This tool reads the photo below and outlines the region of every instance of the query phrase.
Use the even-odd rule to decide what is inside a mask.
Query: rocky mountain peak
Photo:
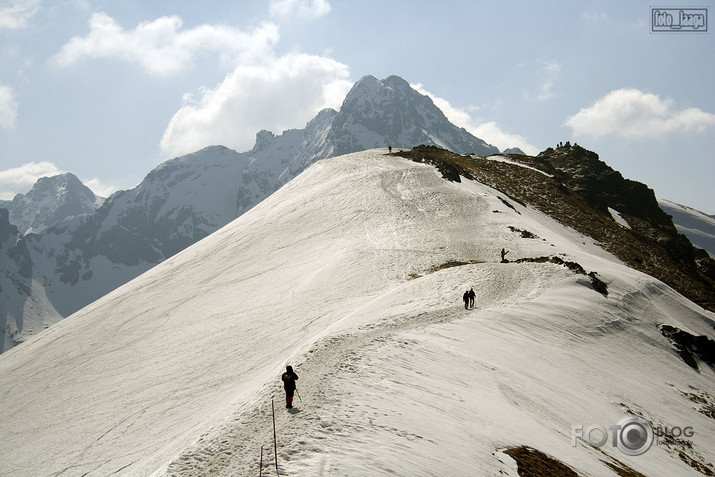
[[[97,208],[99,201],[96,195],[72,173],[65,173],[54,176],[40,178],[27,194],[19,194],[11,201],[0,202],[0,206],[8,208],[10,221],[17,226],[24,233],[41,231],[69,217],[91,213]]]
[[[481,155],[499,153],[498,149],[475,137],[467,131],[452,124],[428,96],[421,94],[410,86],[408,82],[397,76],[391,76],[381,81],[371,76],[365,76],[358,81],[349,92],[333,122],[328,138],[335,144],[334,154],[339,155],[376,147],[385,147],[389,145],[400,147],[411,147],[422,144],[439,146],[461,153],[475,153]]]
[[[39,194],[57,191],[77,190],[83,192],[89,189],[73,174],[68,172],[49,177],[43,177],[39,179],[27,195],[31,197]]]
[[[441,112],[433,103],[429,97],[421,94],[412,88],[407,81],[397,76],[391,76],[383,80],[379,80],[369,75],[360,79],[353,87],[347,95],[341,107],[340,111],[344,113],[353,112],[361,108],[369,107],[370,111],[374,111],[376,106],[387,107],[395,112],[401,108],[413,106],[409,102],[424,109],[429,109],[431,113],[446,120]]]
[[[555,149],[549,148],[537,156],[549,167],[548,171],[573,190],[581,194],[584,198],[604,212],[610,207],[616,210],[647,221],[657,226],[673,229],[672,219],[659,208],[654,191],[642,183],[624,178],[619,172],[614,170],[600,159],[597,153],[587,150],[576,144],[572,145],[568,142]]]
[[[256,141],[254,146],[253,151],[258,151],[266,149],[275,139],[276,135],[267,130],[260,130],[256,135]]]

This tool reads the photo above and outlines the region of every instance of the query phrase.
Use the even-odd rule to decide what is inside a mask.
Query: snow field
[[[659,334],[657,324],[664,322],[712,336],[713,317],[660,283],[625,267],[591,241],[527,208],[507,209],[494,191],[474,182],[446,183],[432,167],[368,151],[319,162],[236,221],[13,350],[0,356],[0,428],[10,430],[0,443],[1,475],[257,475],[260,449],[264,445],[264,475],[273,475],[271,399],[275,401],[281,475],[505,475],[514,475],[514,462],[498,450],[510,445],[531,445],[575,467],[581,475],[613,475],[600,461],[609,457],[583,444],[571,448],[571,424],[614,424],[631,409],[668,424],[687,423],[695,427],[694,447],[711,463],[715,458],[709,444],[715,428],[681,393],[690,386],[712,393],[714,378],[710,368],[694,374]],[[663,448],[652,449],[646,456],[628,458],[609,447],[602,450],[648,475],[688,475],[694,471]],[[510,251],[508,259],[554,255],[577,261],[610,284],[608,298],[593,290],[588,279],[552,263],[497,264],[502,246]],[[286,364],[292,364],[300,377],[294,412],[285,410],[279,376]],[[474,286],[477,310],[464,311],[460,295]],[[536,233],[539,239],[525,239],[508,229],[510,225]],[[470,264],[440,269],[440,265],[457,260]]]

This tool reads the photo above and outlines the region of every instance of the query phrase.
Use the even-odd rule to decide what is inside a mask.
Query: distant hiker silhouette
[[[392,148],[393,147],[389,146],[388,147],[389,154],[393,153],[392,152]]]
[[[474,307],[475,301],[475,293],[472,287],[468,293],[469,303],[469,307],[472,308]]]
[[[296,385],[295,381],[298,379],[298,375],[294,372],[291,366],[286,366],[286,372],[282,374],[282,380],[284,384],[284,388],[286,395],[286,408],[293,408],[292,404],[294,393],[296,389]]]
[[[507,263],[507,261],[505,258],[506,254],[510,253],[503,248],[502,247],[501,254],[501,262],[503,263]]]
[[[465,309],[468,309],[469,305],[470,299],[469,291],[465,291],[464,295],[463,296],[464,305]]]

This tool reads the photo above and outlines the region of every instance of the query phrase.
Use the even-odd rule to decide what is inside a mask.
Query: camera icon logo
[[[654,438],[653,430],[650,424],[643,419],[636,416],[627,416],[620,420],[616,426],[617,430],[616,445],[623,453],[632,456],[636,456],[644,454],[652,445]]]

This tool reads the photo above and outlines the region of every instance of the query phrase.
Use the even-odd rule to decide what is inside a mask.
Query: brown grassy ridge
[[[461,155],[433,146],[419,146],[393,154],[419,162],[434,165],[447,180],[460,181],[460,176],[486,184],[507,196],[511,201],[537,209],[569,227],[596,240],[601,246],[631,267],[659,279],[705,309],[715,312],[715,261],[703,256],[704,252],[694,248],[684,236],[677,233],[670,217],[656,206],[649,205],[648,190],[654,202],[655,195],[642,184],[626,180],[599,160],[597,155],[578,146],[548,150],[538,156],[506,155],[512,160],[540,170],[544,173],[517,165],[472,155]],[[607,211],[607,206],[618,210],[630,225],[630,229],[617,224]]]
[[[539,450],[526,446],[520,446],[507,449],[503,452],[516,460],[518,475],[524,477],[542,477],[546,476],[561,477],[580,477],[575,471],[558,460],[545,454]]]
[[[528,446],[518,446],[503,451],[517,462],[517,471],[520,477],[579,477],[578,473],[568,466],[560,461],[538,450]],[[636,471],[627,465],[605,453],[601,449],[595,448],[602,453],[608,460],[602,460],[600,461],[620,477],[647,477],[643,474]]]

